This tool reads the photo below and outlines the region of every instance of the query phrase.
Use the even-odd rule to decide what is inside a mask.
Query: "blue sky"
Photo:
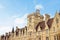
[[[55,15],[56,11],[59,11],[60,9],[60,0],[0,0],[0,35],[6,33],[4,32],[9,32],[12,28],[13,26],[15,28],[17,24],[20,28],[21,28],[25,26],[27,21],[25,20],[28,18],[26,18],[28,14],[32,13],[30,12],[35,12],[37,6],[41,7],[40,8],[40,14],[42,14],[42,15],[47,13],[48,14],[49,14],[53,17]]]

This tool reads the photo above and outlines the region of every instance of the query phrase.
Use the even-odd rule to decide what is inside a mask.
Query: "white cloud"
[[[27,22],[27,16],[28,14],[23,15],[25,16],[15,18],[14,23],[15,26],[20,26],[21,29],[23,27],[26,26]]]
[[[14,26],[14,28],[15,30],[17,25],[19,28],[22,28],[26,26],[27,24],[27,16],[28,14],[23,15],[25,16],[19,17],[19,15],[17,15],[13,16],[8,19],[9,20],[8,23],[9,21],[8,25],[6,22],[7,25],[0,25],[0,35],[5,34],[7,32],[11,31]],[[9,26],[9,24],[10,24],[10,25]]]
[[[37,5],[36,4],[35,9],[42,9],[43,10],[44,9],[43,5],[39,4],[41,5]]]

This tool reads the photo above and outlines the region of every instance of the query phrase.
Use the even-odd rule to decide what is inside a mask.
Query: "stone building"
[[[28,15],[27,18],[27,26],[23,27],[25,28],[18,28],[17,26],[15,31],[13,27],[12,32],[6,33],[6,35],[2,35],[0,36],[0,40],[60,40],[60,12],[56,12],[55,16],[52,18],[49,16],[51,15],[45,14],[45,18],[44,16],[40,14],[40,10],[38,9],[37,8],[36,12],[34,12]]]

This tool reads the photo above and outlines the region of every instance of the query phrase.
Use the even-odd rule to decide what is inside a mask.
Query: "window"
[[[32,33],[33,32],[30,32],[30,37]]]
[[[23,31],[23,36],[24,34],[24,29]]]
[[[55,32],[55,27],[53,27],[53,31]]]
[[[18,36],[18,32],[16,32],[16,36]]]
[[[48,29],[46,29],[46,33],[48,34]]]
[[[38,39],[41,40],[41,38]]]
[[[60,36],[58,35],[59,36],[55,36],[57,37],[56,40],[60,40]]]
[[[19,30],[16,30],[16,36],[20,35],[19,34]]]
[[[48,36],[47,38],[46,36],[46,40],[49,40]]]
[[[59,40],[58,37],[57,35],[57,40]]]
[[[56,40],[56,34],[54,37],[54,40]]]
[[[46,37],[46,40],[49,40],[49,37]]]
[[[14,33],[14,27],[12,30],[12,33]]]
[[[60,40],[60,35],[58,39]]]
[[[26,28],[26,35],[27,33],[27,26]]]

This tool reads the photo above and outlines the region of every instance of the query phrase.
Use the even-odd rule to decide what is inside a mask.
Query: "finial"
[[[36,12],[39,13],[40,13],[40,9],[36,9]]]
[[[38,12],[39,14],[40,10],[40,5],[36,5],[35,9],[37,13]]]

